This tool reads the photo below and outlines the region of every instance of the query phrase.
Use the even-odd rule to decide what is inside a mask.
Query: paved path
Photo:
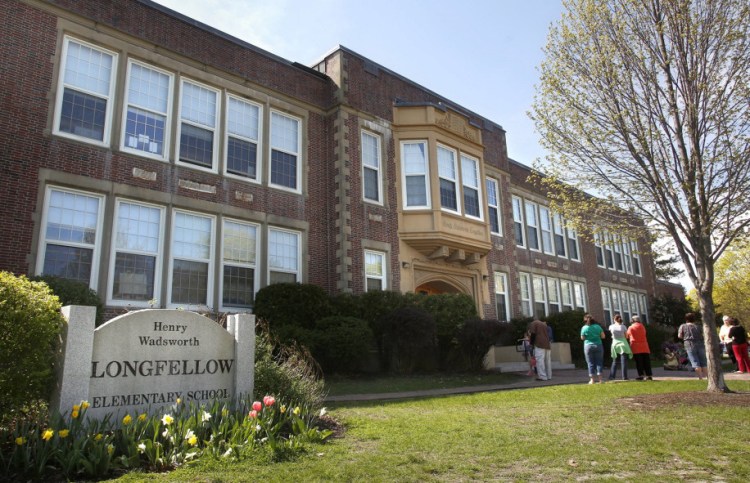
[[[515,389],[520,389],[547,386],[570,384],[588,384],[588,372],[584,369],[554,370],[552,379],[547,381],[538,381],[533,377],[528,377],[523,373],[514,373],[523,377],[517,381],[504,384],[496,384],[435,389],[400,392],[368,394],[360,394],[328,396],[325,401],[331,403],[339,402],[391,400],[473,393]],[[687,371],[667,371],[660,367],[655,367],[653,371],[654,381],[669,380],[697,379],[696,373]],[[744,374],[724,373],[725,380],[750,380],[750,374]],[[617,380],[612,383],[637,383],[648,384],[649,380],[642,382],[631,379],[628,381]],[[628,372],[631,378],[638,374],[633,370]]]

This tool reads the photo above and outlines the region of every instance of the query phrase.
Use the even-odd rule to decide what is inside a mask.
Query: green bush
[[[366,321],[353,317],[333,316],[317,320],[311,352],[326,374],[359,372],[368,360],[370,350],[374,345],[374,340],[372,332]]]
[[[384,318],[387,328],[385,336],[385,352],[392,364],[391,368],[396,372],[403,374],[410,374],[416,371],[425,371],[434,369],[435,364],[436,334],[436,326],[433,316],[423,309],[415,307],[403,307],[393,311]]]
[[[363,300],[361,295],[357,295],[350,293],[342,293],[331,297],[330,299],[331,307],[331,315],[335,316],[352,317],[363,319],[364,310],[363,307]]]
[[[438,345],[438,362],[442,370],[446,368],[447,359],[452,347],[455,346],[457,334],[466,320],[477,317],[476,307],[473,299],[465,294],[439,294],[435,295],[416,295],[416,302],[417,306],[429,312],[435,320]]]
[[[585,357],[583,351],[583,342],[580,338],[580,334],[583,323],[584,312],[579,310],[573,310],[549,315],[545,319],[547,323],[553,330],[553,338],[555,342],[566,342],[570,344],[571,356],[573,360],[577,362],[584,361]]]
[[[268,322],[271,332],[277,336],[281,342],[286,343],[296,340],[301,343],[310,342],[306,340],[299,341],[298,338],[304,338],[307,333],[298,329],[313,329],[317,320],[331,315],[332,307],[328,296],[322,288],[312,284],[281,283],[270,285],[259,290],[256,295],[253,313],[259,318]]]
[[[95,323],[96,327],[100,326],[103,322],[104,312],[104,307],[102,301],[95,291],[91,290],[88,285],[82,282],[54,276],[45,275],[31,278],[34,281],[41,281],[47,284],[55,295],[57,295],[62,306],[75,305],[88,306],[92,306],[96,307],[96,319]]]
[[[497,320],[474,318],[465,321],[457,334],[458,345],[460,349],[467,366],[470,371],[482,371],[484,368],[484,358],[490,348],[494,345],[497,340],[511,332],[511,327],[509,323],[502,323]]]
[[[670,325],[658,324],[650,324],[645,326],[646,328],[647,339],[651,355],[652,358],[663,359],[664,355],[662,349],[665,342],[674,342],[677,330],[676,328]]]
[[[55,350],[61,328],[64,320],[60,312],[60,303],[58,299],[44,283],[30,281],[23,275],[19,277],[7,272],[0,272],[0,416],[8,417],[9,413],[19,408],[27,402],[37,399],[48,399],[52,380]]]

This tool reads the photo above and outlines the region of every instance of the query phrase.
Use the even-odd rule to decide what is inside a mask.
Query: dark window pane
[[[297,156],[275,150],[272,151],[271,168],[271,182],[274,184],[295,189],[297,188]]]
[[[529,248],[534,249],[538,249],[539,247],[538,232],[536,227],[527,226],[527,235]]]
[[[578,260],[579,258],[578,251],[578,247],[575,239],[570,239],[569,237],[568,241],[569,245],[569,248],[570,258],[574,260]]]
[[[541,302],[543,303],[536,302],[535,304],[534,302],[535,310],[535,315],[537,318],[541,318],[545,317],[545,303]]]
[[[241,307],[252,307],[254,296],[254,269],[250,268],[231,266],[225,266],[223,277],[223,296],[222,300],[224,306]]]
[[[601,247],[595,247],[596,258],[598,266],[604,266],[604,264],[603,251]]]
[[[124,300],[148,301],[154,298],[154,281],[156,257],[151,256],[123,253],[116,253],[113,285],[113,298]]]
[[[51,275],[63,278],[82,282],[89,286],[91,271],[93,254],[93,250],[82,248],[48,244],[46,250],[43,267],[43,275]]]
[[[453,210],[457,210],[457,200],[455,187],[455,183],[440,178],[440,186],[441,206]]]
[[[364,171],[364,191],[366,199],[376,201],[380,201],[378,186],[378,173],[376,170],[365,168]]]
[[[227,148],[227,170],[232,173],[248,177],[254,179],[256,178],[257,146],[253,143],[231,137],[229,137]]]
[[[104,139],[104,127],[106,116],[106,109],[107,101],[103,99],[66,88],[64,91],[60,119],[59,131],[65,132],[101,141]]]
[[[498,213],[497,208],[493,207],[489,207],[489,215],[490,219],[491,231],[494,233],[498,233],[500,232],[499,225]]]
[[[464,187],[464,198],[465,210],[466,214],[471,216],[478,217],[480,216],[478,191],[472,188]]]
[[[382,291],[383,289],[383,281],[380,279],[368,278],[367,281],[367,291]]]
[[[203,262],[198,262],[175,259],[173,265],[173,278],[171,299],[172,303],[195,304],[205,305],[207,301],[208,271],[208,264]]]
[[[164,136],[165,120],[164,116],[156,115],[134,107],[129,107],[127,113],[125,140],[125,144],[128,148],[135,149],[159,155],[163,155],[164,143]]]
[[[515,240],[517,245],[522,246],[524,245],[523,233],[523,229],[522,224],[518,222],[514,222],[514,226]]]
[[[566,256],[566,251],[565,240],[563,236],[561,235],[555,235],[554,239],[555,239],[556,254],[559,256]]]
[[[507,313],[505,296],[501,294],[496,294],[496,304],[497,316],[498,320],[503,321],[507,321]]]
[[[618,271],[622,271],[623,269],[623,264],[622,257],[621,253],[616,252],[615,255],[615,264]]]
[[[297,275],[293,273],[277,272],[271,271],[269,279],[269,284],[282,283],[293,283],[297,282],[296,276]]]
[[[425,180],[424,175],[415,175],[411,176],[406,176],[406,180],[407,206],[425,206],[427,203]]]
[[[180,160],[206,167],[212,167],[213,155],[213,133],[208,130],[196,127],[187,123],[183,123],[181,128],[180,151]]]

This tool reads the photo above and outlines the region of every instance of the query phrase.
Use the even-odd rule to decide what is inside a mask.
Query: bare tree
[[[557,208],[576,226],[592,225],[592,200],[567,188],[574,187],[607,199],[611,205],[642,219],[656,236],[670,236],[696,290],[702,316],[708,356],[708,391],[728,392],[721,370],[713,304],[714,263],[733,240],[746,235],[750,220],[750,1],[746,0],[562,0],[566,10],[559,22],[551,27],[541,70],[541,78],[531,116],[550,155],[543,179]],[[614,219],[622,230],[635,228],[626,216]],[[610,223],[604,216],[595,222]]]

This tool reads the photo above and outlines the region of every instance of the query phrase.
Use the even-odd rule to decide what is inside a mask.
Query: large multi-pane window
[[[586,291],[584,283],[575,282],[573,283],[575,300],[576,307],[586,311],[587,309]]]
[[[84,42],[65,37],[62,50],[63,63],[60,69],[59,90],[56,101],[54,133],[106,146],[109,142],[113,104],[115,71],[117,63],[117,54]]]
[[[300,269],[299,261],[300,257],[300,235],[298,232],[274,228],[269,228],[268,255],[269,284],[280,283],[293,283],[299,281]]]
[[[427,188],[428,178],[428,174],[427,143],[423,141],[415,142],[403,142],[401,146],[402,148],[403,194],[405,202],[405,208],[429,208],[430,204],[429,192]]]
[[[633,274],[632,261],[630,242],[625,239],[622,244],[625,272],[629,274]]]
[[[647,299],[645,294],[639,294],[640,302],[640,316],[643,323],[646,324],[649,322],[648,315],[647,303]]]
[[[219,94],[218,90],[190,81],[182,79],[181,86],[178,160],[182,162],[205,169],[212,170],[216,168],[217,145],[216,140],[218,111],[219,105],[218,100]]]
[[[461,170],[463,191],[464,211],[467,216],[482,219],[481,207],[480,203],[481,197],[479,168],[477,159],[461,154]]]
[[[127,200],[118,200],[115,209],[115,223],[113,237],[113,254],[111,258],[109,302],[116,303],[126,303],[141,307],[145,306],[160,293],[162,243],[164,220],[164,208]]]
[[[554,250],[552,232],[552,225],[549,208],[543,206],[539,206],[539,218],[541,231],[542,247],[544,253],[551,254],[555,254]]]
[[[603,243],[603,235],[599,233],[594,233],[594,245],[597,265],[604,268],[605,267]]]
[[[528,317],[533,316],[532,300],[531,289],[531,278],[529,274],[524,273],[520,273],[519,278],[520,291],[521,305],[521,311],[522,315]]]
[[[502,235],[500,216],[499,195],[498,184],[496,180],[487,177],[486,181],[486,185],[488,204],[488,214],[490,225],[491,234]]]
[[[437,146],[438,170],[440,198],[441,208],[450,211],[455,212],[459,212],[458,197],[458,189],[457,185],[458,181],[458,173],[456,159],[456,152],[442,146]]]
[[[621,291],[621,297],[622,313],[623,321],[627,324],[629,324],[631,318],[631,314],[629,296],[628,292],[624,291]]]
[[[613,239],[613,243],[615,266],[616,270],[621,272],[624,271],[621,243],[619,237],[614,236]]]
[[[559,290],[559,280],[555,278],[547,277],[547,289],[548,301],[549,313],[552,314],[557,313],[561,311],[560,299]]]
[[[501,321],[509,321],[510,319],[509,291],[507,281],[507,274],[500,272],[494,272],[495,292],[496,310],[497,318]]]
[[[363,198],[367,201],[380,204],[383,204],[382,195],[381,156],[380,137],[362,130],[361,135]]]
[[[365,267],[366,291],[381,291],[387,289],[386,268],[386,253],[368,250],[365,250]]]
[[[521,247],[525,247],[524,223],[523,220],[523,203],[520,197],[513,196],[512,199],[514,234],[516,245]]]
[[[214,240],[215,236],[214,217],[174,209],[173,213],[172,226],[171,260],[170,267],[171,276],[170,285],[170,304],[174,306],[183,305],[212,306],[213,271],[214,253]]]
[[[86,193],[54,187],[47,187],[40,250],[41,262],[36,267],[39,274],[50,275],[82,282],[91,288],[96,290],[101,233],[103,206],[103,197]]]
[[[631,292],[630,294],[629,292],[630,306],[632,311],[631,316],[638,315],[638,294]]]
[[[640,259],[638,251],[637,242],[631,240],[631,248],[634,274],[641,277],[641,268]]]
[[[573,286],[571,282],[566,280],[560,280],[561,297],[562,311],[570,311],[574,309],[575,305],[573,291]]]
[[[298,119],[276,112],[271,112],[271,131],[270,135],[271,145],[270,174],[270,184],[279,187],[299,191],[299,183],[300,165],[299,161],[300,145],[300,132]]]
[[[170,119],[172,92],[172,74],[130,59],[128,69],[126,93],[126,107],[124,111],[122,145],[123,150],[149,157],[164,160],[168,159]]]
[[[574,261],[580,261],[580,255],[578,239],[577,232],[571,228],[567,228],[568,243],[568,247],[570,259]]]
[[[622,315],[621,308],[619,292],[619,290],[613,289],[611,291],[611,295],[613,314],[618,314]]]
[[[566,241],[566,237],[565,233],[566,229],[561,216],[555,212],[552,217],[553,222],[554,240],[555,250],[557,255],[561,257],[567,257]]]
[[[256,265],[259,229],[257,225],[229,219],[224,219],[222,229],[222,308],[249,308],[253,306],[254,297],[257,287],[257,274]]]
[[[611,324],[613,319],[612,309],[610,295],[610,289],[605,287],[601,287],[601,292],[603,307],[604,317],[604,321],[607,326]]]
[[[225,141],[225,172],[251,180],[258,181],[258,157],[262,108],[259,105],[229,94],[227,100],[226,130]]]
[[[532,277],[534,305],[534,317],[541,318],[547,315],[547,302],[545,281],[545,277],[533,275]]]
[[[614,270],[614,259],[612,246],[613,242],[612,236],[609,234],[604,234],[603,238],[604,244],[604,258],[606,265],[608,269]]]
[[[536,203],[525,201],[525,210],[527,230],[527,236],[529,248],[532,250],[540,250],[539,239],[537,209]]]

